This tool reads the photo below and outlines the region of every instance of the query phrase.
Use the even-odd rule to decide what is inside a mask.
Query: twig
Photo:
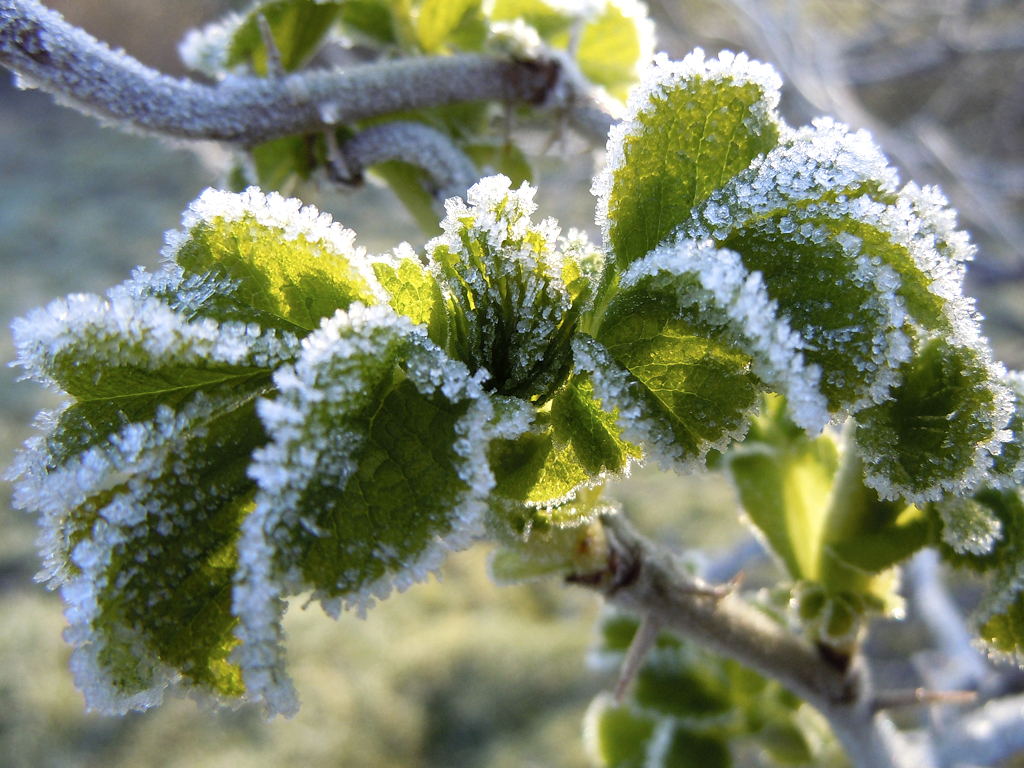
[[[559,63],[552,61],[517,61],[478,55],[415,58],[369,64],[342,71],[311,70],[275,78],[229,76],[214,86],[168,77],[105,45],[33,0],[0,0],[0,64],[19,74],[26,81],[55,95],[59,101],[128,128],[180,138],[221,140],[247,146],[290,135],[319,132],[333,123],[348,123],[398,111],[462,102],[492,100],[514,103],[542,103],[558,78]]]
[[[776,680],[818,709],[828,720],[855,768],[894,768],[900,765],[898,751],[893,749],[884,714],[876,714],[869,705],[871,698],[863,668],[857,663],[842,669],[834,664],[812,646],[734,594],[723,597],[711,593],[707,585],[694,577],[667,551],[642,538],[620,514],[602,518],[609,545],[609,557],[602,571],[569,576],[570,583],[587,586],[603,594],[608,602],[639,615]]]
[[[975,691],[935,691],[922,688],[915,689],[879,692],[874,695],[871,705],[875,711],[896,708],[929,704],[963,705],[976,703],[978,697]]]
[[[369,127],[344,143],[340,148],[345,170],[355,178],[368,167],[391,160],[399,160],[424,169],[432,178],[437,186],[437,196],[443,199],[456,196],[465,196],[467,190],[478,178],[477,170],[469,158],[442,133],[421,123],[394,121]]]

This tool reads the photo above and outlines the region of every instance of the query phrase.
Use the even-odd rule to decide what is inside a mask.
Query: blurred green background
[[[585,665],[599,604],[591,594],[547,583],[497,589],[488,579],[483,545],[449,558],[442,583],[421,584],[373,609],[365,621],[346,614],[336,623],[295,601],[286,619],[290,667],[304,705],[295,720],[266,723],[257,708],[211,713],[174,698],[156,710],[114,719],[87,714],[67,668],[60,598],[32,581],[37,569],[34,520],[9,508],[9,486],[0,489],[0,768],[123,766],[212,767],[254,766],[449,766],[586,766],[581,721],[591,698],[611,681]],[[0,326],[66,292],[99,291],[125,279],[134,265],[157,266],[164,231],[178,226],[181,212],[204,187],[217,183],[217,148],[190,149],[105,128],[35,92],[18,90],[0,72]],[[1024,187],[1024,175],[1014,163],[1023,150],[1011,141],[998,146],[984,136],[1003,130],[1019,129],[1020,116],[1001,106],[1024,68],[1004,50],[994,64],[981,53],[967,73],[982,82],[992,70],[1006,74],[991,101],[965,90],[971,111],[944,92],[963,80],[964,56],[891,78],[845,85],[858,97],[852,109],[883,136],[903,141],[908,119],[939,108],[939,138],[973,153],[962,158],[999,164],[998,210],[986,208],[986,183],[926,156],[918,162],[927,179],[952,183],[982,246],[982,279],[972,281],[998,352],[1010,366],[1024,366],[1024,306],[1019,289],[1018,187]],[[681,547],[721,552],[745,535],[729,488],[717,477],[681,478],[648,467],[610,489],[646,531]],[[170,73],[181,74],[175,46],[187,28],[214,18],[228,6],[215,0],[63,0],[50,4],[97,36]],[[683,3],[652,2],[661,48],[678,58],[700,42],[710,50],[744,48],[769,61],[786,50],[757,17],[743,2]],[[917,25],[890,18],[892,9],[869,2],[804,4],[805,27],[843,35],[850,61],[867,56],[856,41],[871,40],[881,56],[935,39],[943,22],[921,4],[899,3],[919,13]],[[416,226],[387,190],[370,185],[350,193],[326,192],[307,198],[359,233],[358,242],[374,253],[421,239]],[[589,180],[600,157],[572,144],[537,163],[540,213],[589,231],[596,240]],[[0,466],[5,466],[25,438],[36,411],[56,404],[55,396],[17,379],[18,371],[3,367],[0,378]],[[804,86],[788,90],[784,106],[794,124],[821,112],[814,71],[808,74],[797,52],[781,69]],[[987,7],[987,24],[1024,21],[1017,3],[989,2]],[[10,334],[0,332],[0,361],[14,358]],[[924,105],[907,106],[907,92]],[[914,155],[902,145],[901,159]]]

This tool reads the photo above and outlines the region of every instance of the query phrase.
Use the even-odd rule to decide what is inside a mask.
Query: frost
[[[250,473],[260,487],[255,511],[243,522],[234,607],[242,622],[238,633],[243,642],[236,653],[251,694],[265,699],[271,713],[293,714],[294,697],[285,672],[280,624],[281,598],[311,589],[328,614],[336,616],[344,608],[355,608],[361,613],[395,589],[402,591],[440,568],[446,551],[464,548],[483,531],[482,517],[494,480],[487,463],[486,448],[495,433],[510,434],[521,428],[522,417],[514,414],[495,423],[495,410],[480,386],[481,375],[472,375],[464,365],[450,360],[426,338],[424,330],[385,307],[365,308],[355,303],[347,313],[340,311],[304,340],[299,361],[276,372],[277,398],[260,402],[259,413],[273,441],[255,453]],[[305,559],[305,548],[328,535],[317,520],[324,512],[323,503],[334,505],[358,471],[364,451],[382,438],[371,435],[364,413],[377,407],[381,385],[391,380],[399,366],[419,397],[440,397],[462,414],[453,420],[453,471],[462,489],[437,488],[438,494],[455,494],[443,518],[422,538],[411,538],[411,531],[376,529],[374,541],[336,538],[337,546],[347,548],[352,570],[339,574],[337,583],[326,581]],[[414,509],[415,500],[394,496],[383,502]],[[322,502],[327,486],[334,501]]]
[[[430,266],[452,311],[466,318],[456,323],[465,328],[453,355],[475,371],[487,371],[487,387],[503,394],[532,395],[551,391],[568,371],[568,332],[575,320],[572,298],[563,281],[564,255],[555,248],[560,230],[553,218],[534,224],[530,218],[537,208],[533,200],[536,190],[525,183],[514,192],[507,176],[486,177],[469,189],[466,204],[458,197],[447,201],[442,235],[426,244]],[[577,237],[568,243],[574,258],[587,246]]]
[[[970,498],[956,498],[939,502],[936,507],[943,521],[942,539],[958,553],[963,554],[983,555],[988,554],[1002,537],[1002,524],[998,517],[986,506]]]
[[[777,122],[776,110],[782,80],[772,66],[750,60],[743,52],[737,55],[723,50],[717,59],[705,60],[703,49],[697,48],[680,62],[671,62],[665,54],[656,54],[651,64],[641,75],[641,84],[632,90],[628,99],[625,118],[610,130],[607,145],[605,166],[595,179],[591,191],[597,198],[596,223],[600,226],[605,247],[610,248],[609,207],[616,173],[625,165],[625,146],[629,138],[643,135],[645,119],[671,91],[684,88],[689,81],[704,81],[731,85],[739,87],[750,83],[758,86],[762,94],[762,100],[756,105],[751,128],[762,122]]]
[[[226,71],[229,51],[232,40],[246,19],[242,15],[232,12],[216,22],[207,25],[200,29],[190,30],[179,44],[179,54],[184,64],[190,69],[216,79],[224,78]]]
[[[745,352],[755,359],[755,374],[787,396],[794,422],[812,434],[820,432],[829,420],[827,404],[817,387],[820,371],[816,366],[806,366],[801,351],[803,341],[778,314],[778,305],[768,297],[759,273],[748,273],[737,253],[703,244],[685,241],[662,245],[645,258],[634,263],[621,279],[621,288],[628,288],[646,277],[653,277],[652,289],[663,283],[672,288],[679,286],[681,300],[694,301],[725,313]],[[678,278],[685,275],[695,275],[702,290],[695,296],[686,294]]]

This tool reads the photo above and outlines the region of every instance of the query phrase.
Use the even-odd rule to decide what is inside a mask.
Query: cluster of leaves
[[[71,396],[12,468],[18,505],[42,513],[47,577],[66,597],[76,679],[91,706],[112,713],[151,706],[172,682],[223,700],[262,700],[271,713],[293,714],[298,702],[286,673],[280,620],[289,596],[309,591],[330,615],[368,605],[436,570],[445,552],[485,535],[498,541],[494,575],[503,580],[599,568],[603,554],[601,486],[639,460],[651,460],[683,470],[708,463],[732,476],[745,512],[792,579],[791,622],[811,639],[842,652],[854,646],[866,611],[894,609],[896,563],[930,542],[943,542],[951,558],[1001,576],[983,617],[983,636],[1002,652],[1020,653],[1023,633],[1020,481],[1024,474],[1020,380],[993,362],[961,283],[971,249],[937,191],[898,183],[870,137],[825,120],[793,130],[776,115],[780,81],[772,68],[727,53],[708,61],[699,50],[680,63],[657,57],[608,142],[608,165],[594,184],[603,248],[549,220],[534,222],[533,188],[494,175],[447,204],[447,216],[421,256],[404,244],[388,255],[369,256],[330,218],[276,194],[205,192],[168,240],[165,266],[156,276],[140,272],[106,297],[72,296],[15,324],[19,361],[30,376]],[[701,740],[713,752],[730,731],[601,710],[595,717],[633,746],[650,738]],[[773,687],[744,676],[742,716],[771,698],[785,730],[796,706]],[[672,713],[676,695],[636,706]],[[690,650],[670,663],[692,669]],[[723,680],[747,675],[726,664]]]
[[[286,72],[376,60],[477,52],[528,57],[557,57],[578,93],[590,93],[603,100],[622,103],[653,51],[653,27],[642,4],[632,0],[601,0],[597,2],[547,2],[543,0],[285,0],[259,0],[243,13],[232,13],[223,20],[189,34],[180,46],[184,61],[191,69],[218,79],[235,73],[269,77],[267,52],[259,21],[260,14],[266,20],[279,52],[281,68]],[[390,115],[371,122],[398,120],[421,122],[447,135],[477,166],[482,176],[499,172],[510,177],[516,185],[532,177],[529,159],[503,130],[492,130],[500,105],[471,102]],[[266,189],[289,190],[329,166],[329,150],[323,134],[287,137],[250,148],[230,172],[228,182],[238,191],[253,183]],[[372,171],[390,185],[428,233],[437,232],[436,185],[417,167],[395,159],[375,166]],[[367,124],[338,125],[335,138],[342,143]],[[326,122],[338,106],[325,103],[323,110]]]
[[[605,768],[731,768],[736,750],[747,744],[762,752],[760,765],[845,765],[845,759],[821,716],[778,684],[734,662],[719,657],[671,635],[660,634],[638,675],[629,702],[619,706],[605,693],[595,698],[587,715],[585,729],[586,745],[595,765]],[[592,661],[598,666],[616,669],[621,663],[639,625],[634,618],[608,611],[601,619],[599,639]]]

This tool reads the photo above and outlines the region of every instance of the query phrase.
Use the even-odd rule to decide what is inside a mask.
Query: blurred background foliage
[[[584,714],[595,693],[610,686],[611,672],[587,667],[599,606],[591,594],[547,583],[497,589],[488,579],[483,546],[450,558],[441,583],[422,584],[374,609],[364,622],[348,614],[336,623],[295,603],[286,620],[291,668],[304,703],[298,718],[266,724],[255,708],[211,714],[178,699],[147,713],[112,719],[87,714],[69,673],[59,597],[36,585],[35,521],[9,509],[6,488],[0,502],[0,768],[67,766],[347,766],[587,766],[582,733]],[[1024,368],[1024,3],[1001,0],[791,0],[649,0],[658,28],[658,48],[679,59],[693,48],[742,50],[777,65],[786,82],[782,111],[793,125],[824,113],[873,132],[907,179],[941,184],[981,249],[967,276],[998,355],[1010,368]],[[134,265],[156,266],[164,230],[178,226],[181,211],[205,186],[218,183],[225,157],[217,147],[185,148],[107,129],[38,93],[18,91],[0,74],[0,323],[70,291],[101,291],[126,278]],[[681,478],[648,467],[611,489],[644,531],[682,548],[724,553],[748,534],[735,516],[732,492],[718,476]],[[184,32],[245,1],[193,0],[50,0],[73,23],[165,72],[183,74],[176,47]],[[573,141],[556,145],[535,164],[540,212],[597,235],[589,185],[601,151]],[[370,185],[352,192],[321,189],[311,201],[357,231],[360,243],[373,253],[423,239],[415,223],[386,188]],[[927,634],[911,615],[907,622],[875,626],[868,649],[877,673],[892,687],[920,684],[907,658],[928,647]],[[16,381],[17,371],[0,370],[0,465],[8,464],[38,410],[56,403],[55,396]],[[771,583],[774,566],[764,561],[748,575],[748,586]],[[978,586],[962,576],[957,593],[968,607]],[[739,763],[757,765],[764,758],[755,748],[738,753]],[[1,333],[0,359],[14,357],[9,334]],[[539,153],[550,137],[537,134],[532,141]]]

